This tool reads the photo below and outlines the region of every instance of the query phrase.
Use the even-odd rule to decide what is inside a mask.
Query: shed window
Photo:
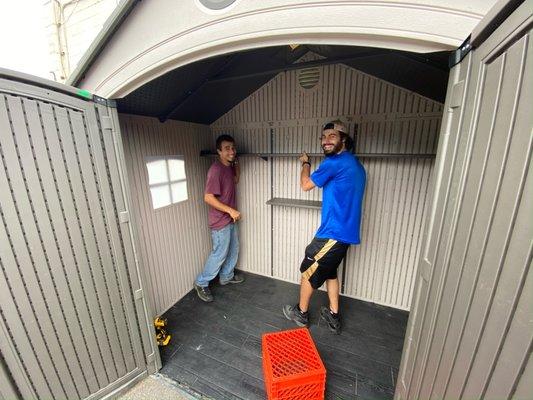
[[[184,162],[184,156],[180,155],[165,156],[147,157],[146,162],[148,174],[148,180],[152,201],[153,209],[156,209],[180,202],[188,199],[186,177]]]

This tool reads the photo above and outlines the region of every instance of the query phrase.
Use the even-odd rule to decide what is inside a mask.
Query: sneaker
[[[285,305],[283,308],[283,312],[286,318],[293,321],[297,325],[301,327],[305,327],[309,325],[309,317],[308,312],[303,312],[300,310],[298,305],[290,306],[292,305]]]
[[[330,310],[328,307],[322,306],[320,311],[320,315],[321,317],[326,323],[330,331],[336,334],[340,334],[341,328],[341,323],[340,318],[338,314],[334,315]]]
[[[212,295],[210,290],[209,287],[202,287],[198,285],[195,282],[194,287],[200,299],[205,302],[212,302],[214,299],[213,295]]]
[[[226,281],[220,281],[221,286],[222,285],[225,285],[230,283],[232,284],[236,284],[244,282],[244,278],[242,275],[238,274],[234,274],[234,275],[230,280]]]

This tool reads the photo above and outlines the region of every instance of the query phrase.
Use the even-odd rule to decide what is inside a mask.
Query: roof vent
[[[316,86],[320,78],[320,72],[318,68],[314,67],[310,68],[300,69],[298,75],[298,80],[301,87],[305,89],[310,89]]]

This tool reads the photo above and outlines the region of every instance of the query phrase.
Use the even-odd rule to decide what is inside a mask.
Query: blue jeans
[[[210,281],[216,277],[220,271],[219,279],[223,283],[232,279],[234,275],[234,269],[237,262],[239,249],[238,228],[236,224],[231,223],[219,230],[211,230],[213,248],[207,260],[202,273],[198,275],[195,283],[201,287],[207,287]]]

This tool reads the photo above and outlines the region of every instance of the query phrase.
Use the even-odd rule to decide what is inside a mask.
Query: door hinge
[[[455,83],[451,91],[450,108],[456,108],[461,106],[463,102],[464,83],[464,79],[462,81]]]
[[[151,353],[146,356],[146,361],[148,365],[149,363],[149,365],[154,363],[155,361],[155,353]]]
[[[130,221],[129,212],[127,211],[123,211],[119,212],[119,222],[121,223],[125,223]]]
[[[427,282],[429,282],[430,277],[431,273],[431,263],[425,259],[423,259],[420,265],[420,273],[423,279]]]
[[[134,292],[134,298],[135,300],[139,300],[143,298],[144,297],[143,290],[141,289],[139,289]]]
[[[100,121],[102,130],[112,130],[113,126],[112,122],[111,117],[107,116],[101,116]]]

